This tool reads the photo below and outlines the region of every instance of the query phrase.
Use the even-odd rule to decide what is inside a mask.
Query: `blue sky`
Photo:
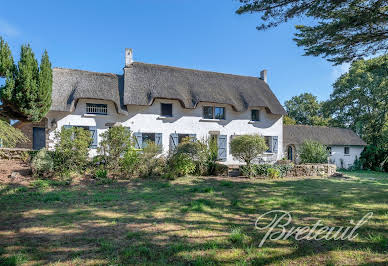
[[[268,69],[268,82],[281,103],[295,95],[305,92],[311,92],[321,100],[327,99],[332,91],[332,84],[337,77],[347,69],[346,65],[335,67],[322,58],[302,56],[304,48],[298,48],[293,40],[294,26],[302,21],[293,21],[276,28],[263,32],[255,29],[260,20],[258,15],[236,15],[235,11],[239,5],[238,0],[151,0],[147,1],[132,0],[130,1],[8,1],[1,3],[0,22],[0,35],[7,40],[17,58],[21,44],[30,43],[36,54],[40,57],[44,49],[48,50],[53,66],[72,68],[103,72],[121,73],[124,65],[124,47],[133,48],[135,61],[253,76],[258,76],[262,69]]]

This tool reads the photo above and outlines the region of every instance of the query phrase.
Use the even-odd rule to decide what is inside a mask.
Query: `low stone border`
[[[335,174],[337,169],[336,165],[334,164],[302,164],[298,165],[294,165],[294,166],[289,172],[288,170],[287,176],[292,176],[296,177],[303,176],[331,176]]]
[[[33,151],[33,150],[21,148],[0,148],[0,159],[13,160],[25,160],[27,157],[28,159],[28,154]]]

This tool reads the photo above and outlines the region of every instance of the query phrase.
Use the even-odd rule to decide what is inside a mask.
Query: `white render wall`
[[[357,156],[358,160],[360,157],[360,155],[364,148],[363,146],[331,146],[331,149],[332,153],[330,157],[330,161],[335,164],[339,168],[346,168],[346,169],[352,166]],[[349,147],[349,155],[345,155],[344,152],[344,147]],[[343,163],[341,165],[341,161],[342,159]]]
[[[51,143],[49,143],[49,148],[53,148],[53,142],[55,131],[60,129],[63,125],[82,126],[96,126],[98,135],[109,128],[106,123],[121,122],[122,125],[130,128],[132,132],[151,133],[162,133],[162,143],[164,153],[168,153],[170,137],[170,133],[187,134],[195,134],[198,139],[209,138],[209,131],[217,132],[221,135],[227,135],[227,157],[226,164],[237,164],[241,163],[231,157],[229,144],[231,135],[254,134],[259,134],[265,136],[278,136],[278,154],[265,154],[266,160],[274,161],[283,158],[283,123],[281,115],[274,115],[266,112],[265,108],[253,108],[260,110],[260,122],[250,122],[251,112],[251,108],[244,112],[235,112],[231,106],[222,104],[200,103],[196,109],[184,109],[178,101],[172,100],[156,99],[151,106],[127,106],[129,115],[123,115],[117,114],[116,109],[113,103],[108,101],[87,99],[80,99],[73,113],[49,112],[47,116],[49,120],[49,127],[52,120],[55,119],[57,126],[55,130],[51,130],[49,136]],[[206,120],[202,118],[202,113],[204,105],[208,106],[211,105],[225,107],[225,120]],[[108,105],[108,115],[95,115],[85,114],[86,107],[86,103],[104,103]],[[169,118],[164,118],[160,116],[161,107],[160,103],[173,103],[173,117]],[[91,149],[90,156],[96,155],[96,149]]]

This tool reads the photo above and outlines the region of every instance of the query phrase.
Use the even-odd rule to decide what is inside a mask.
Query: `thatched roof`
[[[207,102],[229,104],[237,111],[244,111],[249,107],[266,107],[271,113],[285,115],[285,111],[267,84],[262,80],[256,77],[241,76],[228,74],[188,69],[135,62],[124,69],[124,104],[133,105],[151,105],[156,98],[178,99],[185,108],[195,108],[199,102]]]
[[[151,105],[156,98],[178,99],[184,108],[195,108],[199,102],[207,102],[229,104],[237,111],[244,111],[249,107],[266,107],[272,114],[287,114],[265,81],[255,77],[251,77],[188,69],[135,62],[124,69],[124,75],[92,72],[80,70],[57,68],[53,68],[53,82],[52,105],[51,110],[58,111],[72,111],[78,99],[86,98],[110,100],[115,103],[118,112],[126,114],[126,105]]]
[[[349,129],[341,128],[327,127],[319,126],[297,125],[284,125],[283,130],[283,138],[285,146],[291,144],[299,145],[308,140],[312,140],[317,141],[325,145],[331,146],[340,145],[349,145],[365,146],[366,144],[356,133]]]
[[[101,73],[70,69],[58,68],[53,68],[53,79],[52,102],[51,110],[56,111],[67,111],[65,112],[73,111],[75,105],[79,99],[86,98],[108,100],[114,102],[118,112],[124,114],[126,113],[126,108],[123,102],[122,96],[123,94],[123,76],[109,73]]]

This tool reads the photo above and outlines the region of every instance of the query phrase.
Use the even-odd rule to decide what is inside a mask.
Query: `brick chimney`
[[[260,79],[261,79],[265,82],[267,83],[267,70],[265,69],[261,71],[260,74]]]
[[[133,61],[133,50],[130,48],[125,48],[125,67],[129,67],[129,66]]]

